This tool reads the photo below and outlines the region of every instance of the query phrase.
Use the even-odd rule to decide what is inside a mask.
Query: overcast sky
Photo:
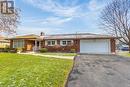
[[[99,27],[100,21],[100,17],[99,19],[100,13],[109,0],[15,0],[15,6],[21,10],[20,15],[21,15],[21,19],[20,21],[21,23],[18,28],[17,33],[20,34],[39,34],[40,32],[44,32],[48,34],[65,33],[72,33],[81,32],[100,33],[105,33]]]

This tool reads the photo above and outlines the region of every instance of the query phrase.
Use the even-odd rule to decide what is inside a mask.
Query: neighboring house
[[[9,40],[5,40],[5,37],[1,36],[0,37],[0,48],[2,48],[9,47],[10,43]]]
[[[89,53],[106,54],[115,53],[116,43],[115,45],[116,37],[111,36],[107,35],[96,34],[86,33],[70,34],[62,34],[48,35],[44,35],[42,32],[40,36],[35,35],[31,34],[33,35],[17,36],[13,38],[10,38],[11,42],[11,48],[17,48],[22,47],[20,48],[25,48],[26,51],[30,51],[37,50],[41,48],[46,48],[49,50],[47,51],[54,52],[70,52],[71,49],[75,49],[77,51],[75,52],[84,53]]]

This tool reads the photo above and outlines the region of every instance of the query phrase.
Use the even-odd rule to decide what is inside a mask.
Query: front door
[[[27,44],[27,51],[32,51],[33,50],[33,46],[34,42],[32,41],[28,41]]]

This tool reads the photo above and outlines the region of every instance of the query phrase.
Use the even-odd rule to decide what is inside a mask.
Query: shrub
[[[25,50],[25,48],[17,48],[17,52],[24,52]]]
[[[5,48],[10,48],[10,46],[8,45],[6,45]]]
[[[6,47],[8,48],[0,48],[0,52],[8,52],[13,53],[17,53],[17,49],[15,48],[10,48]]]
[[[0,48],[0,52],[4,52],[4,48]]]
[[[17,53],[17,49],[15,48],[10,48],[10,51],[8,52],[13,53]]]
[[[77,51],[75,49],[71,49],[70,51],[71,53],[75,53]]]
[[[17,52],[22,52],[23,49],[21,48],[17,48]]]
[[[24,48],[22,48],[22,52],[25,52],[27,50]]]
[[[3,51],[4,52],[9,52],[10,50],[10,48],[6,47],[8,48],[4,48]]]
[[[49,50],[46,48],[41,48],[40,51],[42,53],[47,52]]]

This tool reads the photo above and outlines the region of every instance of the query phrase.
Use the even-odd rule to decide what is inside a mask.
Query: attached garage
[[[80,53],[85,53],[98,54],[110,54],[111,52],[111,40],[109,39],[89,39],[87,40],[80,40]]]

